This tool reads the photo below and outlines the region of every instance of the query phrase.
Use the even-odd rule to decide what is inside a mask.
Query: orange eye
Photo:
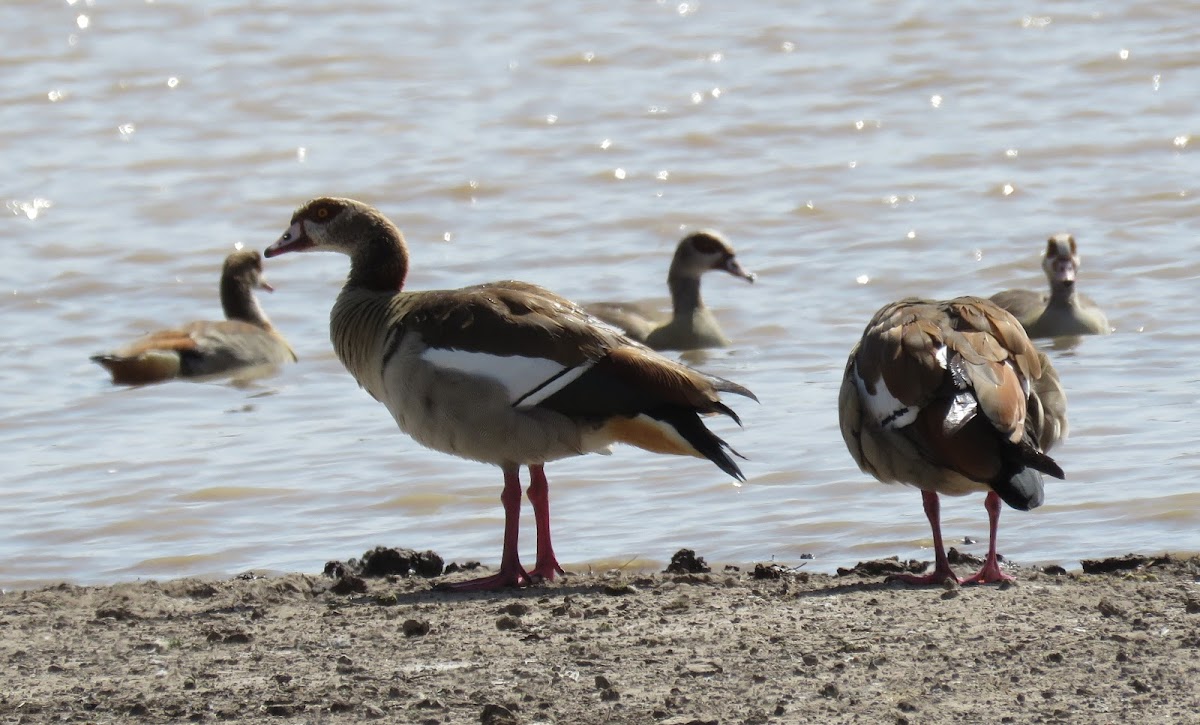
[[[329,215],[329,211],[327,207],[321,207],[316,210],[316,215],[318,219],[326,219]]]

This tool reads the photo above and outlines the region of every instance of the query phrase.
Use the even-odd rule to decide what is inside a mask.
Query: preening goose
[[[1080,261],[1076,242],[1072,234],[1060,233],[1048,238],[1042,266],[1050,286],[1049,294],[1020,289],[1006,290],[992,295],[991,300],[1009,312],[1020,321],[1029,337],[1033,338],[1111,333],[1111,329],[1104,313],[1092,299],[1076,291],[1076,279]]]
[[[545,462],[591,452],[607,452],[612,443],[625,442],[651,451],[707,458],[735,479],[743,478],[727,444],[707,429],[699,416],[718,413],[738,418],[718,397],[722,391],[754,398],[750,391],[734,383],[706,375],[661,356],[593,318],[571,302],[535,285],[510,280],[442,291],[402,291],[408,269],[408,253],[401,231],[378,210],[352,199],[317,198],[299,207],[282,237],[265,251],[268,257],[294,251],[334,250],[350,256],[350,274],[330,313],[330,334],[337,356],[362,387],[388,408],[401,430],[428,448],[502,467],[505,528],[501,565],[498,574],[448,587],[459,591],[519,586],[563,573],[552,548]],[[527,493],[535,512],[538,557],[532,570],[525,571],[518,558],[518,530],[521,499],[519,468],[527,465],[532,480]]]
[[[254,289],[274,290],[262,277],[262,259],[258,251],[241,250],[231,253],[225,260],[220,282],[220,298],[226,321],[195,321],[178,328],[153,332],[113,352],[95,355],[89,359],[108,369],[115,384],[146,384],[178,377],[189,378],[227,374],[250,368],[281,365],[298,359],[286,340],[275,330],[255,297]]]
[[[910,298],[884,306],[875,314],[849,356],[839,396],[839,420],[844,441],[860,468],[882,482],[901,482],[920,488],[934,540],[935,570],[927,575],[898,577],[911,583],[929,584],[957,578],[948,564],[941,536],[938,494],[959,495],[985,490],[990,527],[988,554],[981,571],[961,583],[986,583],[1013,579],[1000,570],[995,551],[1001,500],[1020,511],[1035,508],[1043,502],[1043,473],[1062,479],[1064,471],[1044,452],[1067,434],[1066,399],[1058,377],[1045,356],[1033,347],[1016,318],[985,299],[963,297],[947,301],[930,301]]]
[[[712,230],[702,230],[687,235],[678,243],[668,274],[668,287],[672,298],[673,314],[668,320],[657,320],[658,310],[643,305],[623,303],[597,303],[585,306],[589,313],[624,330],[629,337],[658,350],[686,350],[727,346],[731,343],[723,333],[714,315],[702,302],[700,294],[700,280],[703,274],[712,270],[720,270],[753,283],[757,276],[741,267],[732,246],[722,237]]]

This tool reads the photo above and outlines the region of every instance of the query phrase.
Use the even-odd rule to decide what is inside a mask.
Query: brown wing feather
[[[1025,434],[1028,382],[1041,377],[1041,367],[1037,352],[1014,317],[994,304],[979,298],[967,297],[949,301],[944,308],[958,334],[947,336],[947,346],[966,361],[962,368],[982,412],[998,432],[1013,443],[1019,443]]]
[[[164,351],[168,350],[181,351],[191,351],[196,349],[197,342],[186,329],[171,329],[158,331],[148,334],[113,353],[114,357],[132,358],[153,351]]]
[[[715,382],[707,376],[683,365],[674,362],[645,348],[626,346],[611,351],[605,360],[614,373],[639,388],[654,391],[655,396],[664,402],[691,408],[704,413],[724,412],[717,408],[719,394]]]
[[[421,304],[406,315],[403,323],[406,328],[418,332],[428,346],[487,352],[500,355],[529,355],[547,358],[571,367],[601,357],[622,338],[616,331],[595,325],[582,309],[570,301],[535,285],[512,280],[452,290],[421,293]]]

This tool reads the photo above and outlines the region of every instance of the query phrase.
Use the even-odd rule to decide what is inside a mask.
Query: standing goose
[[[1076,291],[1076,278],[1080,262],[1076,241],[1072,235],[1060,232],[1048,238],[1042,266],[1050,286],[1049,294],[1020,289],[1006,290],[992,295],[991,300],[1015,316],[1031,338],[1097,334],[1109,334],[1111,329],[1104,313],[1092,299]]]
[[[727,346],[731,343],[723,333],[714,315],[702,302],[700,294],[700,280],[703,274],[712,270],[720,270],[753,283],[757,277],[741,266],[731,245],[715,231],[701,230],[688,235],[679,242],[669,270],[667,279],[674,312],[669,320],[656,321],[657,310],[634,304],[616,303],[597,303],[585,307],[589,313],[624,330],[629,337],[658,350],[686,350]]]
[[[707,458],[732,477],[744,479],[727,444],[707,429],[699,416],[721,412],[737,421],[737,415],[718,399],[721,391],[754,398],[750,391],[731,382],[703,374],[661,356],[591,318],[574,303],[529,283],[506,281],[442,291],[402,292],[408,269],[408,252],[401,232],[379,210],[351,199],[317,198],[297,209],[285,234],[265,251],[268,257],[294,251],[332,250],[350,256],[350,274],[330,313],[330,336],[338,357],[361,386],[388,408],[401,430],[428,448],[502,467],[505,528],[501,565],[498,574],[450,586],[457,590],[477,590],[524,585],[563,573],[552,548],[545,462],[591,452],[608,453],[611,443],[624,442],[655,452]],[[520,465],[528,466],[531,481],[528,492],[537,525],[537,561],[528,573],[518,559],[518,531],[521,500]]]
[[[222,321],[196,321],[178,328],[153,332],[113,352],[91,356],[91,360],[108,369],[115,384],[141,384],[158,382],[178,377],[188,378],[226,374],[253,367],[281,365],[298,359],[286,340],[275,330],[255,297],[254,288],[273,291],[262,275],[262,258],[256,250],[240,250],[232,253],[225,259],[220,284],[220,298],[226,319]]]
[[[934,540],[935,570],[927,575],[898,577],[913,584],[930,584],[952,579],[964,583],[988,583],[1013,579],[998,568],[996,541],[1001,500],[1020,511],[1035,508],[1043,502],[1043,473],[1062,479],[1064,471],[1043,452],[1067,434],[1065,393],[1048,359],[1033,347],[1017,320],[991,302],[977,297],[962,297],[948,301],[930,301],[910,298],[884,306],[874,316],[849,356],[839,396],[839,420],[844,441],[860,468],[882,482],[901,482],[920,488]],[[979,573],[959,581],[948,564],[941,536],[938,494],[961,495],[984,490],[990,526],[988,555]]]

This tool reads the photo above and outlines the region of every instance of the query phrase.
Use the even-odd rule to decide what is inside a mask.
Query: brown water
[[[662,298],[669,254],[685,227],[713,226],[730,237],[760,282],[707,278],[704,291],[737,346],[689,360],[753,388],[763,404],[734,400],[746,427],[713,423],[747,457],[748,483],[737,488],[711,464],[626,450],[551,465],[559,558],[576,565],[659,559],[686,545],[715,561],[799,560],[824,570],[868,556],[920,556],[930,537],[915,490],[879,485],[856,470],[837,432],[835,398],[846,354],[874,309],[901,295],[947,296],[1042,284],[1038,255],[1050,232],[1072,230],[1084,253],[1081,287],[1104,304],[1118,333],[1051,352],[1070,394],[1072,437],[1055,453],[1070,479],[1051,483],[1044,508],[1002,517],[1001,550],[1021,561],[1061,561],[1133,550],[1200,550],[1200,465],[1192,416],[1198,399],[1197,233],[1199,34],[1194,3],[1050,3],[1028,16],[994,5],[919,2],[759,3],[200,3],[7,0],[0,8],[6,41],[0,55],[0,193],[5,198],[0,441],[0,587],[23,587],[57,579],[94,582],[264,569],[313,571],[379,543],[434,549],[449,557],[498,560],[501,526],[499,471],[417,448],[341,369],[327,343],[327,313],[347,267],[344,257],[319,255],[270,261],[267,274],[279,290],[263,302],[303,361],[247,388],[218,382],[115,389],[86,357],[154,327],[220,315],[214,286],[222,258],[236,242],[260,249],[278,237],[298,203],[324,193],[376,202],[404,228],[414,252],[413,290],[513,277],[544,284],[577,300]],[[945,502],[946,537],[987,539],[980,496]]]

